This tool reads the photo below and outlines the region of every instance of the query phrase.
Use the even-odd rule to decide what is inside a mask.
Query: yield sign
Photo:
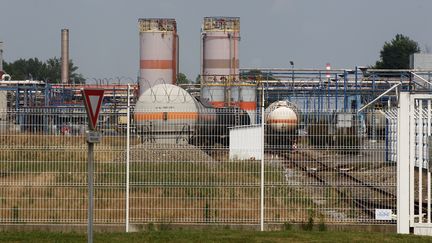
[[[85,106],[89,120],[89,126],[91,130],[95,130],[99,113],[103,99],[104,94],[104,90],[100,89],[83,89],[82,91],[82,95],[84,99]]]

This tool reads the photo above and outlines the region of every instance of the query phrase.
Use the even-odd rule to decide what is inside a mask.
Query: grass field
[[[131,221],[136,223],[165,221],[174,222],[215,222],[256,223],[259,217],[259,160],[241,161],[229,160],[227,151],[216,149],[213,158],[199,149],[192,146],[181,146],[146,144],[140,144],[136,139],[131,141],[130,192],[130,213]],[[9,134],[0,136],[0,203],[0,222],[24,223],[45,222],[86,223],[87,183],[86,146],[84,136],[63,136],[35,134]],[[99,223],[122,223],[125,217],[125,137],[106,137],[95,148],[95,220]],[[287,187],[282,166],[276,163],[271,165],[266,165],[266,178],[273,186],[266,187],[267,216],[279,222],[285,222],[293,220],[307,221],[309,209],[315,206],[310,196],[310,192],[300,187]],[[335,200],[328,200],[327,208],[335,206],[330,204]],[[352,208],[348,205],[343,208]]]
[[[259,221],[260,205],[260,161],[254,159],[246,160],[230,160],[228,149],[221,147],[213,148],[209,154],[192,145],[183,145],[140,143],[139,138],[131,139],[129,204],[130,222],[135,223],[163,222],[176,223],[214,223],[255,224]],[[0,223],[85,223],[87,218],[87,180],[86,145],[84,136],[66,136],[25,133],[0,134]],[[274,223],[301,223],[311,220],[322,223],[342,222],[371,222],[372,219],[354,204],[353,197],[349,191],[342,197],[335,186],[323,186],[279,157],[268,154],[267,162],[265,166],[265,209],[266,221]],[[95,147],[95,222],[123,224],[125,219],[126,169],[125,136],[106,136]],[[309,158],[302,158],[296,154],[291,158],[307,162]]]
[[[198,242],[432,242],[432,237],[425,237],[410,235],[398,235],[394,233],[349,232],[331,231],[320,232],[318,231],[287,231],[267,232],[245,231],[221,230],[193,230],[169,230],[165,231],[154,231],[135,233],[99,233],[95,235],[94,241],[107,243],[110,242]],[[24,232],[0,232],[0,242],[86,242],[86,234],[70,233]]]

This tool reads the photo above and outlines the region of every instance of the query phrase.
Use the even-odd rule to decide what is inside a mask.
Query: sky
[[[60,34],[62,28],[68,28],[70,32],[70,57],[86,79],[109,79],[136,80],[139,69],[139,47],[138,18],[166,17],[176,19],[180,38],[180,70],[193,80],[199,73],[200,65],[200,30],[203,16],[233,16],[240,17],[241,32],[240,51],[240,67],[245,68],[261,67],[266,68],[291,68],[290,61],[294,62],[295,68],[324,68],[326,63],[330,63],[333,68],[351,69],[357,66],[373,65],[379,58],[379,53],[385,41],[389,41],[399,32],[418,42],[423,51],[432,50],[432,13],[432,1],[428,0],[304,0],[159,0],[152,1],[134,0],[1,0],[2,12],[0,16],[0,41],[4,42],[4,59],[9,62],[21,58],[37,57],[43,60],[60,55]]]

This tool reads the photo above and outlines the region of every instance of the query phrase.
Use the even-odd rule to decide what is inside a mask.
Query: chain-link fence
[[[396,162],[392,160],[395,148],[389,119],[380,110],[361,113],[310,112],[306,111],[280,110],[277,116],[268,111],[262,117],[260,108],[252,115],[238,109],[230,108],[215,109],[202,107],[198,109],[177,111],[141,110],[131,111],[129,119],[125,109],[111,110],[105,107],[99,119],[99,129],[103,136],[102,142],[95,145],[95,224],[102,224],[136,224],[159,223],[186,224],[246,224],[250,225],[292,223],[304,223],[312,220],[323,223],[394,224],[395,220],[377,220],[376,209],[389,209],[396,213]],[[86,116],[83,108],[34,108],[0,112],[0,223],[51,224],[85,224],[87,219],[87,173]],[[129,182],[125,174],[129,162]],[[127,122],[131,128],[127,134]],[[260,124],[264,117],[265,127]],[[257,119],[258,124],[250,124]]]

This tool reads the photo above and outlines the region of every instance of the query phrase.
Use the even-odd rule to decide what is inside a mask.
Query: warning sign
[[[100,89],[83,89],[82,91],[82,95],[84,100],[85,106],[89,120],[89,127],[91,130],[95,130],[97,125],[97,122],[101,106],[103,99],[104,94],[104,90]]]

